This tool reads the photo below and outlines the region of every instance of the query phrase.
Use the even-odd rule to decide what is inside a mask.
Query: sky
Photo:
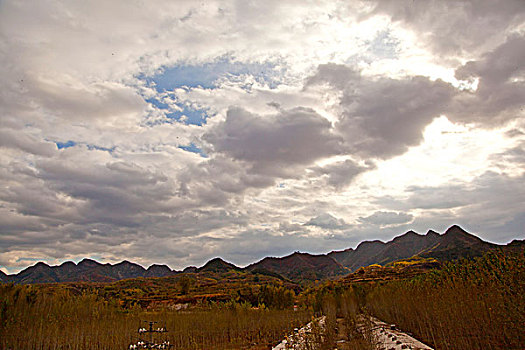
[[[1,0],[0,11],[0,271],[13,274],[40,260],[53,265],[87,257],[110,263],[128,260],[147,266],[157,262],[178,270],[191,265],[200,266],[217,255],[242,267],[266,256],[284,256],[295,251],[321,253],[353,247],[363,240],[380,239],[386,241],[411,229],[424,234],[430,229],[443,232],[454,223],[490,242],[505,243],[525,237],[525,3],[521,0],[431,1],[181,1],[142,0],[34,1]]]

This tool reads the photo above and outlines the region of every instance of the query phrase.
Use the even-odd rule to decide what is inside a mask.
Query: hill
[[[386,265],[392,262],[414,258],[434,259],[442,262],[459,258],[480,256],[491,249],[520,250],[525,248],[525,240],[515,240],[507,245],[499,245],[487,242],[455,225],[442,234],[431,230],[424,234],[409,231],[385,243],[378,240],[361,242],[355,249],[350,248],[342,251],[334,251],[324,255],[316,255],[297,252],[284,257],[267,257],[244,268],[238,267],[219,258],[214,258],[199,268],[192,266],[186,268],[181,272],[194,274],[213,273],[220,274],[232,271],[270,276],[285,281],[299,283],[336,278],[357,270],[362,267],[375,264]],[[124,261],[117,264],[103,264],[90,259],[85,259],[76,264],[72,262],[65,262],[59,266],[50,266],[42,262],[28,268],[15,275],[6,275],[0,271],[0,282],[10,282],[27,284],[40,283],[73,282],[112,282],[133,278],[169,277],[181,273],[171,270],[167,265],[152,265],[147,269],[135,263]]]
[[[203,266],[201,268],[197,268],[194,272],[210,272],[223,273],[232,270],[240,271],[242,269],[232,264],[227,262],[218,257],[209,261]]]
[[[126,261],[123,261],[117,264],[102,264],[96,261],[89,259],[84,259],[77,264],[73,262],[69,261],[57,266],[50,266],[40,261],[35,265],[27,268],[15,275],[7,275],[1,279],[5,282],[10,282],[26,284],[41,283],[82,282],[112,282],[124,279],[142,277],[162,277],[177,274],[165,265],[153,265],[147,270],[137,264]]]
[[[314,255],[306,253],[300,253],[296,252],[290,255],[281,258],[271,257],[267,257],[256,263],[250,265],[245,268],[249,271],[268,271],[273,272],[293,281],[316,280],[321,280],[343,275],[349,272],[345,267],[330,257],[325,255]]]
[[[8,278],[8,277],[4,272],[0,270],[0,282],[7,282]]]
[[[410,278],[430,271],[437,268],[441,268],[442,264],[437,260],[433,258],[424,258],[416,257],[397,261],[396,261],[383,266],[375,264],[360,268],[341,279],[343,283],[369,282],[374,281],[384,281],[404,279]]]
[[[384,265],[394,261],[414,257],[433,258],[442,261],[446,261],[456,259],[462,257],[471,257],[480,256],[492,249],[497,248],[508,249],[511,245],[504,246],[491,243],[482,240],[478,237],[465,231],[461,227],[454,225],[449,228],[445,233],[441,234],[431,230],[424,235],[419,234],[413,231],[409,231],[402,235],[397,237],[390,241],[385,243],[380,241],[366,241],[359,244],[355,250],[351,248],[341,251],[333,251],[327,255],[353,271],[355,271],[361,267],[376,264]],[[520,246],[519,240],[512,246]]]

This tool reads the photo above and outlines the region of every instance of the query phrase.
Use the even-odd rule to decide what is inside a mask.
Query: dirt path
[[[397,329],[393,325],[389,325],[375,318],[370,318],[372,325],[371,331],[378,350],[398,350],[402,349],[423,350],[433,350],[433,349],[407,334]]]
[[[371,339],[377,350],[401,350],[405,349],[412,350],[433,350],[432,348],[409,335],[397,329],[394,325],[390,325],[370,316],[368,323],[363,317],[363,320],[358,328],[361,333],[366,334],[366,338]],[[271,350],[283,350],[290,349],[299,350],[310,349],[307,343],[312,344],[312,334],[318,333],[312,328],[319,327],[323,328],[325,323],[325,318],[324,316],[314,321],[315,325],[311,322],[301,329],[297,329],[293,334],[289,336]],[[335,349],[345,350],[353,347],[352,343],[345,334],[347,331],[337,333],[339,333],[336,339],[336,344]],[[341,324],[339,324],[337,329],[342,330]]]
[[[323,316],[314,321],[309,323],[305,326],[299,329],[296,329],[293,334],[289,336],[276,346],[271,349],[274,350],[283,350],[287,349],[302,350],[307,348],[307,344],[311,338],[313,333],[313,328],[318,327],[324,327],[325,320],[325,316]],[[316,325],[313,324],[315,321]]]

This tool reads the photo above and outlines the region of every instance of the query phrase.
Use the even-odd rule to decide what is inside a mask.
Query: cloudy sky
[[[429,1],[187,1],[20,1],[2,0],[0,6],[0,270],[12,274],[40,260],[52,264],[89,257],[112,263],[126,259],[145,265],[164,263],[175,269],[202,264],[216,255],[242,266],[267,256],[282,256],[297,250],[318,253],[351,247],[366,239],[388,240],[411,229],[424,233],[431,228],[440,232],[455,223],[491,242],[504,243],[525,236],[525,9],[523,0]]]

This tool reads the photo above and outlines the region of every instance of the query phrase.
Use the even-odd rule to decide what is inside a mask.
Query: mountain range
[[[117,264],[103,264],[90,259],[84,259],[77,264],[69,261],[57,266],[50,266],[42,262],[27,268],[17,274],[7,275],[0,271],[0,282],[10,282],[27,284],[38,283],[75,282],[79,281],[92,282],[109,282],[133,278],[164,277],[184,273],[200,273],[204,272],[225,273],[231,271],[242,271],[269,275],[296,282],[328,279],[346,275],[362,267],[377,264],[383,265],[399,260],[417,257],[432,258],[441,261],[453,260],[458,258],[479,256],[492,249],[498,248],[512,250],[525,248],[525,240],[516,240],[506,245],[499,245],[487,242],[455,225],[442,234],[430,230],[425,235],[410,231],[387,242],[377,240],[361,242],[355,249],[351,248],[320,255],[296,252],[284,257],[267,257],[244,268],[238,267],[219,258],[214,258],[199,268],[192,266],[180,271],[175,271],[164,265],[152,265],[147,269],[135,263],[124,261]]]

